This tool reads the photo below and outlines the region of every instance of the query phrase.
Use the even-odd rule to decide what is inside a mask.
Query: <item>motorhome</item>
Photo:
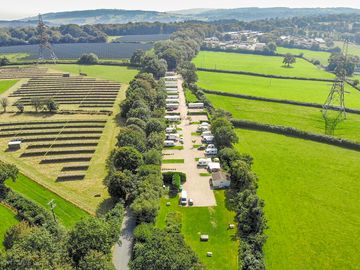
[[[210,144],[208,143],[213,143],[214,139],[214,136],[212,135],[207,135],[202,137],[202,142],[206,143]]]

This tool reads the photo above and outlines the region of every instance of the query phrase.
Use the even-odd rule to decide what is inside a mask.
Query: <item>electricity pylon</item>
[[[49,37],[47,31],[47,27],[43,21],[42,16],[40,13],[38,17],[38,22],[37,31],[39,43],[39,51],[38,62],[43,60],[45,57],[44,53],[46,52],[44,51],[48,51],[51,59],[56,63],[57,58],[53,49],[49,41]]]
[[[325,133],[328,135],[333,135],[337,124],[346,119],[345,95],[345,91],[344,89],[346,81],[346,69],[348,53],[348,47],[349,43],[348,40],[345,40],[343,45],[342,56],[341,56],[335,72],[336,73],[336,77],[335,81],[332,86],[329,94],[323,106],[322,112],[325,123]]]

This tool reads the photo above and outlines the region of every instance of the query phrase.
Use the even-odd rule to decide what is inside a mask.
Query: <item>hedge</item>
[[[180,176],[181,182],[181,183],[185,183],[186,181],[186,174],[181,172],[174,172],[170,171],[168,172],[163,172],[162,174],[163,178],[163,182],[166,184],[171,185],[172,183],[173,176],[174,174],[178,174]]]
[[[298,101],[288,100],[270,98],[260,97],[247,95],[225,92],[214,90],[202,89],[200,90],[204,92],[205,93],[224,96],[233,97],[245,99],[262,101],[269,102],[273,102],[285,104],[286,104],[309,107],[318,108],[322,109],[324,107],[320,104],[312,103]],[[356,114],[360,114],[360,110],[359,110],[347,108],[346,109],[347,112]],[[337,110],[337,108],[335,107],[330,107],[330,109]]]
[[[334,82],[334,80],[328,79],[315,78],[299,77],[288,76],[274,75],[258,73],[244,71],[224,70],[217,69],[201,68],[197,68],[198,72],[199,71],[211,72],[220,73],[237,74],[244,75],[262,77],[271,78],[282,79],[301,80],[313,81],[330,82]]]
[[[337,138],[332,136],[317,134],[304,131],[294,128],[290,127],[280,126],[265,124],[249,121],[244,120],[232,119],[231,121],[235,127],[240,128],[252,129],[257,130],[275,133],[289,136],[328,144],[336,146],[353,150],[360,151],[360,143],[355,142],[350,140]]]

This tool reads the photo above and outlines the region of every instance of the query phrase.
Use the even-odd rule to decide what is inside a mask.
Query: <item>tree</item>
[[[181,179],[179,174],[175,173],[172,178],[172,185],[178,192],[180,189],[181,183]]]
[[[139,131],[133,130],[127,128],[125,129],[121,129],[119,134],[117,138],[118,142],[118,146],[122,147],[123,146],[131,146],[138,150],[138,151],[143,152],[146,150],[146,139],[145,135],[143,131]]]
[[[3,112],[6,112],[7,108],[9,104],[9,102],[7,98],[4,97],[0,99],[0,103],[2,108],[3,108]]]
[[[88,254],[92,251],[100,252],[106,255],[110,254],[113,243],[117,241],[117,239],[114,239],[114,235],[112,232],[112,227],[107,223],[104,220],[92,217],[84,219],[78,222],[75,226],[69,233],[67,244],[68,250],[69,255],[75,265],[78,265],[81,261],[85,259]]]
[[[283,64],[286,64],[289,69],[290,65],[296,62],[296,58],[292,55],[293,54],[287,53],[284,58],[283,60]]]
[[[353,85],[355,86],[359,85],[359,79],[358,81],[357,79],[353,81]]]
[[[257,187],[257,179],[256,175],[252,172],[250,168],[251,168],[249,164],[244,161],[240,160],[236,160],[231,163],[229,172],[230,174],[231,182],[234,188],[241,191],[246,189],[253,190]]]
[[[57,111],[59,107],[58,103],[53,100],[55,99],[49,98],[51,99],[47,99],[45,102],[46,108],[47,108],[49,112],[53,112]]]
[[[143,57],[144,57],[145,53],[143,50],[139,49],[135,51],[132,56],[130,60],[130,63],[136,65],[140,65]]]
[[[5,66],[10,64],[10,60],[6,57],[2,57],[0,60],[0,66]]]
[[[198,77],[196,73],[196,67],[194,63],[188,61],[184,61],[186,62],[181,63],[178,68],[178,72],[180,73],[187,84],[195,83],[198,79]]]
[[[32,98],[31,99],[31,103],[35,110],[37,112],[43,108],[43,103],[41,99],[36,97]]]
[[[143,130],[145,130],[146,122],[144,120],[137,118],[128,118],[126,122],[126,126],[133,125],[137,125],[139,127]]]
[[[233,144],[238,142],[238,138],[232,126],[221,126],[214,130],[213,134],[215,143],[220,149],[226,147],[232,147],[232,143]]]
[[[164,59],[160,59],[160,61],[157,56],[146,55],[143,57],[142,64],[142,71],[145,72],[153,74],[155,78],[159,79],[160,78],[164,76],[167,70],[167,64],[165,60]]]
[[[117,199],[122,199],[127,202],[128,197],[134,190],[136,186],[136,182],[134,177],[130,171],[124,170],[126,171],[120,172],[116,172],[111,175],[108,180],[108,188],[109,194],[113,197]]]
[[[97,64],[99,60],[97,55],[93,53],[88,53],[90,54],[84,54],[79,58],[78,63],[81,64],[88,65],[92,65]]]
[[[143,158],[140,152],[134,148],[130,147],[126,146],[128,147],[121,147],[115,150],[115,151],[112,158],[113,159],[113,163],[116,169],[119,170],[129,170],[133,172],[135,172],[137,168],[143,164]]]
[[[24,112],[24,104],[20,102],[16,103],[16,106],[19,112],[22,113]]]
[[[204,269],[196,255],[189,246],[187,246],[181,234],[177,233],[168,233],[163,230],[154,227],[142,225],[135,230],[136,241],[134,247],[134,257],[130,264],[130,269],[135,270],[175,270],[188,269],[197,270]]]
[[[148,149],[154,149],[161,150],[163,146],[163,144],[165,137],[163,133],[153,132],[152,133],[151,132],[147,138],[147,145]]]
[[[151,149],[145,153],[144,154],[144,160],[145,164],[161,165],[161,162],[162,158],[161,154],[158,150],[154,149]]]
[[[103,253],[98,251],[90,250],[80,261],[77,269],[80,270],[110,270],[114,269],[111,264],[109,258],[109,256],[107,256]]]
[[[151,134],[153,132],[157,132],[159,133],[164,131],[166,127],[166,126],[165,122],[161,119],[151,118],[153,119],[148,119],[150,120],[146,123],[146,127],[145,130],[147,135]]]

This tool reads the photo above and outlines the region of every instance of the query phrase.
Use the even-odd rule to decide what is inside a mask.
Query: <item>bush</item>
[[[166,172],[162,173],[163,179],[164,184],[171,185],[172,183],[173,178],[174,174],[176,174],[180,176],[181,183],[185,183],[186,181],[186,174],[181,172],[173,172],[169,171],[171,172]]]
[[[180,190],[181,183],[181,179],[179,174],[178,173],[174,173],[176,174],[173,174],[172,179],[172,185],[174,188],[175,189],[178,191]]]
[[[84,54],[79,58],[78,62],[79,64],[90,65],[97,64],[99,60],[97,55],[93,53],[88,53],[90,54]]]
[[[161,165],[162,157],[161,152],[155,149],[152,149],[144,153],[144,160],[145,164],[160,165]]]
[[[19,102],[15,104],[17,105],[16,106],[19,112],[22,113],[24,112],[24,104]]]
[[[182,214],[179,212],[169,212],[166,216],[165,222],[166,224],[166,231],[169,233],[179,233],[181,232],[182,224]]]

